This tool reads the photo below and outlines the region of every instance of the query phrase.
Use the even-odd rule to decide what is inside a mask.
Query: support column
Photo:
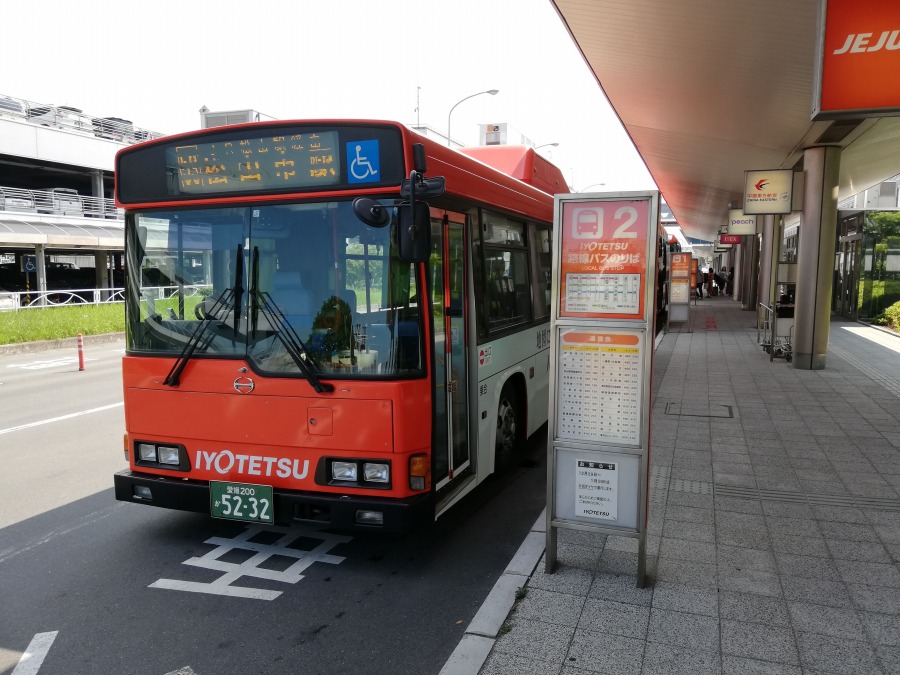
[[[47,278],[46,271],[45,248],[43,244],[35,244],[35,251],[36,277],[37,290],[40,295],[39,305],[43,306],[46,305]]]
[[[109,257],[107,251],[103,250],[98,250],[94,252],[95,272],[95,285],[97,298],[100,302],[107,300],[109,296],[108,291],[109,285],[108,262]]]
[[[98,200],[94,203],[98,204],[95,213],[96,217],[102,218],[105,214],[104,187],[103,172],[98,170],[93,172],[91,175],[92,183],[92,196]]]
[[[751,301],[750,296],[750,277],[753,272],[751,268],[752,249],[752,242],[750,236],[743,236],[740,248],[740,298],[742,310],[749,310]]]
[[[743,295],[742,306],[742,310],[747,311],[755,311],[757,304],[757,283],[759,248],[759,242],[757,234],[743,236],[744,259],[745,263],[744,284],[745,291]]]
[[[775,215],[763,215],[762,220],[762,240],[760,257],[759,274],[758,301],[771,307],[772,303],[772,277],[774,255]]]
[[[807,148],[804,152],[803,164],[805,173],[804,202],[799,231],[793,350],[793,364],[794,368],[814,370],[825,369],[830,323],[837,214],[837,195],[839,179],[841,148],[827,146]]]
[[[735,245],[730,249],[734,273],[733,284],[732,288],[733,292],[733,299],[740,302],[742,298],[742,282],[741,284],[743,270],[742,261],[742,257],[743,245]]]

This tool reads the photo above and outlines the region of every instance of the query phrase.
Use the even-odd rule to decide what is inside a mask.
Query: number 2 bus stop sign
[[[555,196],[551,338],[551,364],[548,443],[548,493],[545,570],[552,574],[557,564],[557,528],[595,531],[604,534],[638,538],[637,586],[645,586],[651,371],[655,312],[657,232],[659,205],[658,191],[564,195]]]

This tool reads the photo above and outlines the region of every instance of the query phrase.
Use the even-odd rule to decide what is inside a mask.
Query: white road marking
[[[186,666],[180,669],[164,674],[167,675],[197,675],[190,666]]]
[[[20,364],[14,364],[6,366],[8,368],[16,368],[28,370],[37,370],[69,365],[78,363],[78,357],[62,357],[50,360],[41,360]],[[85,362],[94,361],[97,359],[89,358],[85,358]]]
[[[171,579],[159,579],[148,587],[189,592],[204,593],[252,599],[273,600],[283,593],[278,591],[230,585],[241,577],[246,576],[294,584],[304,578],[301,572],[314,563],[340,564],[345,558],[326,553],[335,545],[351,541],[352,537],[327,533],[310,528],[293,527],[272,544],[263,544],[249,540],[261,532],[279,532],[262,526],[247,526],[246,530],[232,539],[213,537],[204,542],[218,546],[203,556],[188,559],[182,563],[225,573],[211,583],[193,582]],[[274,555],[295,558],[295,562],[282,571],[257,567]],[[235,549],[257,552],[240,564],[222,561],[218,558]],[[309,551],[287,547],[299,538],[318,540],[322,542]]]
[[[39,633],[35,635],[22,655],[15,669],[13,670],[12,675],[34,675],[38,672],[41,665],[57,635],[58,631]]]
[[[113,404],[85,410],[57,417],[8,428],[4,429],[0,429],[0,435],[56,422],[110,409],[122,406],[124,402],[119,402]]]
[[[9,547],[5,549],[0,549],[0,564],[22,553],[27,552],[56,538],[70,533],[92,524],[111,515],[112,511],[124,506],[124,502],[116,502],[105,508],[88,515],[84,521],[66,529],[56,531],[52,531],[42,536],[36,541],[30,543],[22,548]]]

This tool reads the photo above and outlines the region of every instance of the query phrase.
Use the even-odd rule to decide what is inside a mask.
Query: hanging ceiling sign
[[[742,235],[726,234],[721,234],[719,238],[719,246],[727,245],[729,246],[742,243]]]
[[[751,170],[745,171],[745,180],[743,214],[753,215],[766,214],[787,214],[792,212],[793,178],[794,172],[790,169],[785,170],[777,169],[775,170]]]
[[[741,209],[731,209],[728,213],[728,222],[727,233],[733,235],[749,235],[756,234],[757,220],[755,215],[745,215]]]
[[[900,114],[900,88],[896,87],[897,75],[900,70],[900,4],[895,0],[820,0],[817,68],[814,86],[811,119],[822,120],[866,116],[891,116]]]

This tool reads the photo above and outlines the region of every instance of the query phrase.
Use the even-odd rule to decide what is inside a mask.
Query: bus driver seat
[[[273,278],[272,299],[296,333],[309,332],[312,321],[313,308],[311,306],[310,292],[304,287],[299,271],[281,271]]]

